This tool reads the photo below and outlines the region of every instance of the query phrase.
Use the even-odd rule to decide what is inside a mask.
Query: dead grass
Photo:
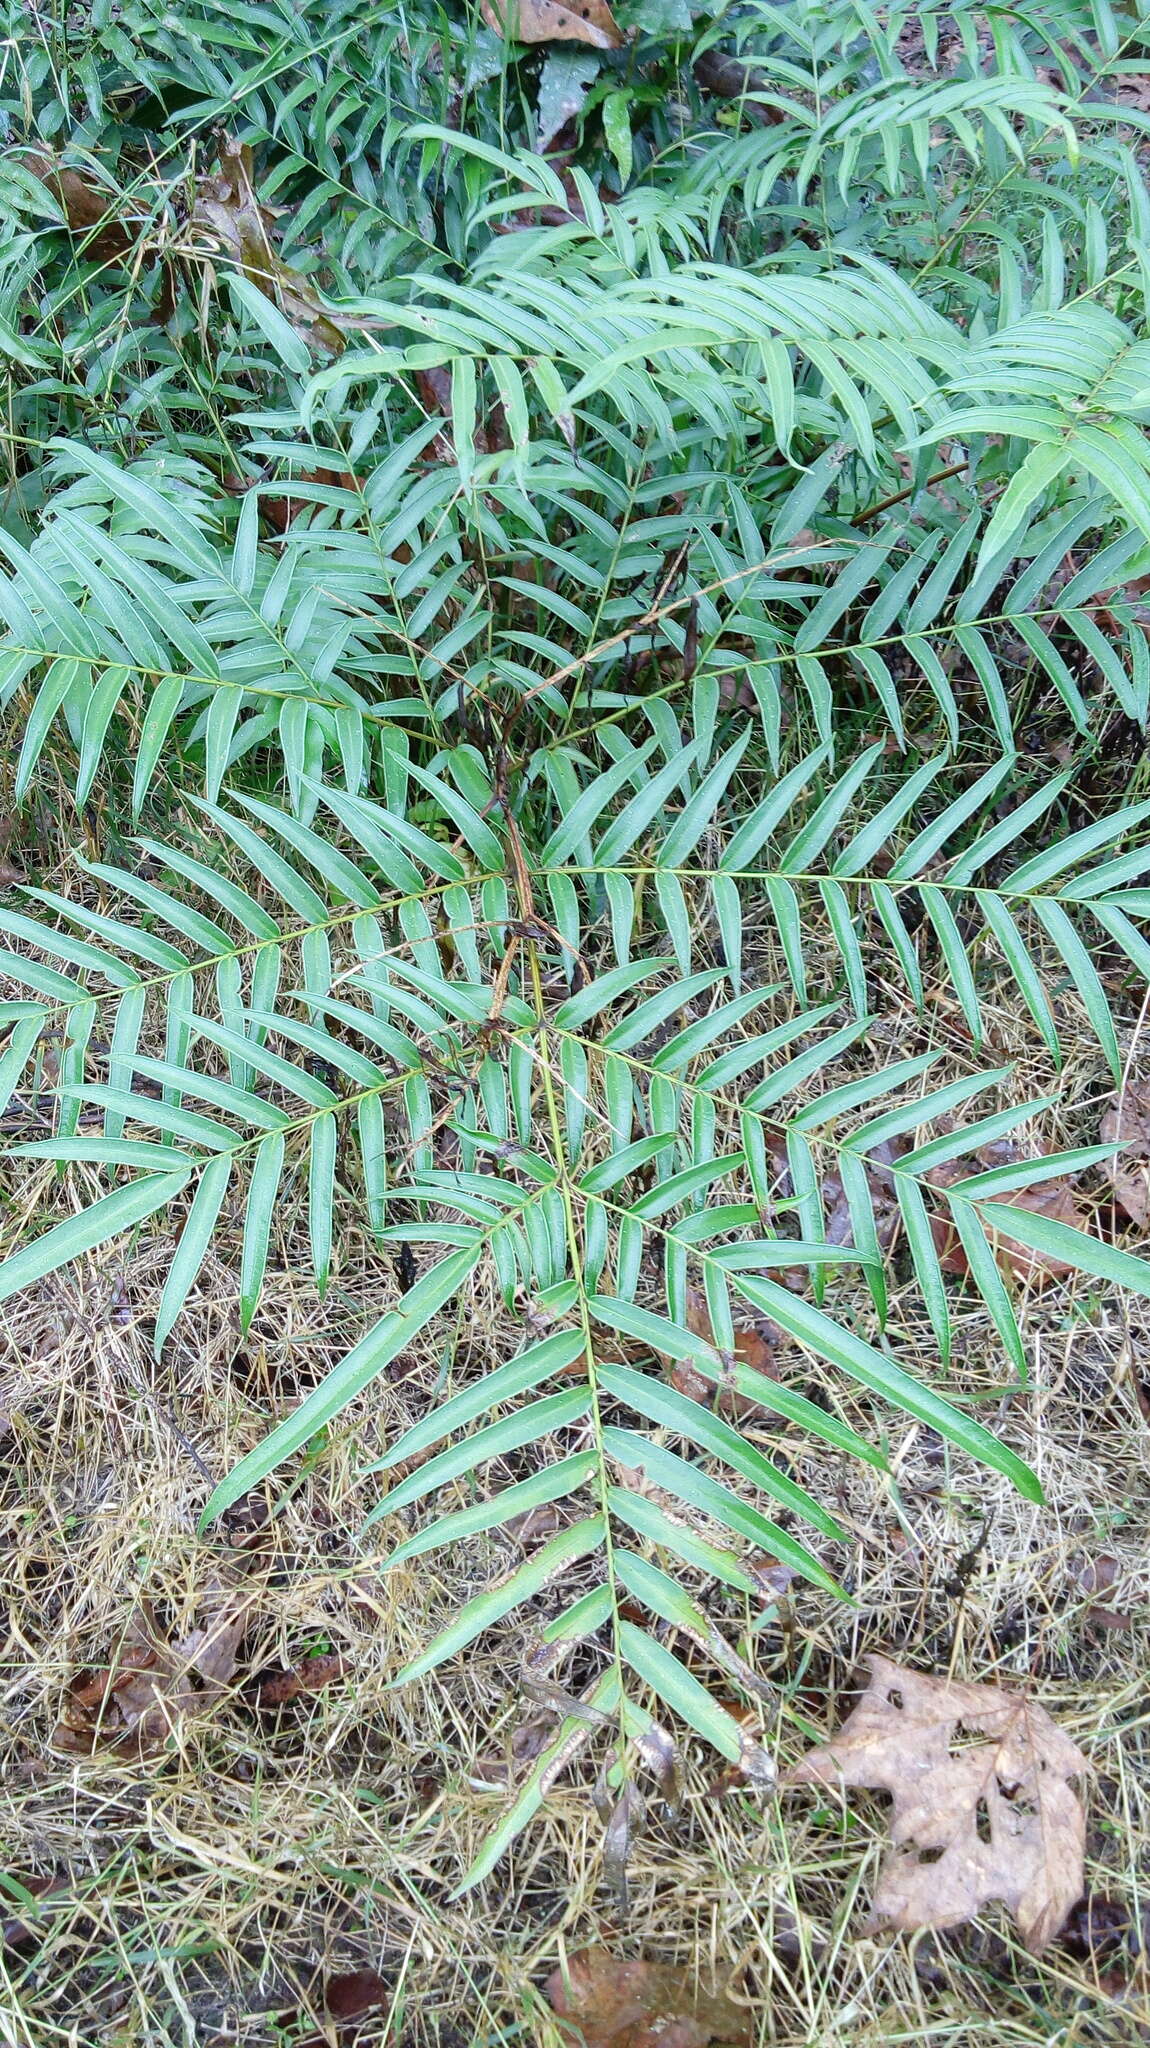
[[[519,1555],[505,1533],[382,1572],[393,1529],[357,1534],[373,1494],[356,1475],[443,1387],[505,1355],[511,1328],[489,1277],[356,1405],[306,1461],[272,1520],[250,1502],[211,1540],[194,1535],[208,1487],[396,1299],[396,1274],[349,1214],[333,1288],[322,1303],[308,1281],[303,1222],[289,1199],[279,1215],[265,1297],[250,1337],[240,1342],[230,1264],[209,1260],[160,1365],[152,1359],[151,1328],[173,1240],[160,1232],[87,1260],[0,1311],[6,1433],[0,1439],[4,1603],[2,1872],[54,1881],[31,1941],[6,1948],[0,1961],[0,2040],[5,2048],[271,2045],[337,2037],[323,2011],[325,1979],[370,1964],[390,1986],[390,2002],[359,2022],[358,2042],[451,2048],[560,2039],[536,1988],[562,1955],[594,1939],[669,1960],[735,1970],[764,2044],[795,2048],[931,2043],[955,2048],[1085,2048],[1150,2040],[1150,1711],[1147,1706],[1150,1439],[1137,1388],[1150,1382],[1150,1324],[1133,1305],[1079,1281],[1023,1300],[1032,1384],[1007,1397],[1001,1352],[973,1302],[959,1309],[951,1381],[1042,1475],[1049,1505],[1035,1509],[918,1426],[884,1417],[793,1354],[791,1368],[861,1426],[888,1428],[895,1485],[810,1443],[794,1449],[797,1477],[842,1520],[852,1543],[832,1561],[854,1597],[848,1608],[801,1587],[755,1639],[760,1667],[779,1687],[763,1736],[787,1761],[844,1714],[859,1661],[870,1648],[962,1678],[1028,1685],[1092,1759],[1088,1893],[1112,1908],[1113,1940],[1071,1938],[1035,1962],[996,1915],[944,1938],[869,1937],[864,1912],[884,1828],[878,1801],[714,1790],[717,1760],[689,1744],[686,1803],[675,1824],[653,1817],[636,1845],[626,1926],[605,1887],[587,1760],[555,1787],[540,1818],[482,1887],[455,1900],[452,1891],[523,1769],[539,1714],[518,1692],[523,1622],[492,1631],[436,1677],[393,1692],[388,1679],[467,1598]],[[192,1623],[226,1556],[246,1562],[250,1617],[234,1682],[159,1755],[75,1757],[52,1745],[76,1673],[110,1662],[144,1596],[174,1637]],[[1058,1144],[1093,1137],[1109,1082],[1087,1051],[1067,1072],[1044,1134]],[[257,1704],[255,1678],[328,1651],[344,1659],[345,1679],[277,1712]],[[940,1003],[923,1028],[906,1010],[882,1027],[895,1054],[933,1043],[969,1060],[958,1022]],[[930,1330],[908,1285],[891,1311],[900,1359],[939,1382]],[[1050,1085],[1006,1001],[991,1034],[1022,1059],[1019,1098]],[[61,1202],[51,1171],[10,1181],[22,1219]],[[867,1314],[847,1284],[835,1297],[845,1313]],[[546,1611],[570,1597],[576,1578],[548,1590]]]

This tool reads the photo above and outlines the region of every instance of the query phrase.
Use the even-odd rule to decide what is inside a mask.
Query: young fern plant
[[[1023,1126],[1050,1098],[951,1124],[1005,1069],[932,1082],[933,1049],[888,1061],[873,1038],[872,942],[896,951],[909,998],[925,1003],[923,963],[948,980],[976,1049],[989,976],[1012,975],[1055,1059],[1061,1042],[1045,992],[1055,955],[1113,1062],[1118,1048],[1104,984],[1090,958],[1091,919],[1143,970],[1144,846],[1118,850],[1150,809],[1136,804],[1034,856],[1015,845],[1058,794],[1057,782],[995,824],[980,817],[1010,770],[1002,763],[915,831],[908,814],[941,774],[928,762],[860,824],[880,750],[830,777],[824,749],[800,762],[749,810],[736,796],[745,736],[718,750],[710,680],[694,690],[692,742],[660,748],[616,734],[607,768],[570,748],[554,794],[544,773],[500,797],[474,749],[444,751],[420,766],[395,742],[388,807],[323,785],[314,824],[249,795],[194,806],[214,860],[144,840],[155,879],[106,864],[78,863],[120,915],[35,889],[0,924],[14,943],[0,966],[28,995],[6,1006],[0,1087],[9,1103],[35,1076],[46,1033],[61,1043],[57,1134],[16,1145],[18,1155],[94,1167],[110,1183],[99,1199],[0,1262],[0,1299],[161,1210],[183,1219],[155,1326],[159,1351],[186,1308],[208,1247],[237,1199],[245,1205],[238,1280],[243,1327],[256,1315],[277,1207],[305,1203],[318,1289],[338,1261],[337,1202],[357,1198],[379,1243],[419,1253],[423,1269],[399,1302],[214,1491],[205,1526],[330,1425],[490,1261],[507,1314],[546,1326],[479,1380],[465,1383],[391,1445],[366,1478],[409,1467],[367,1514],[396,1531],[395,1563],[500,1527],[531,1508],[559,1502],[560,1530],[508,1578],[471,1600],[394,1682],[426,1674],[558,1580],[561,1606],[543,1626],[531,1670],[594,1644],[601,1666],[468,1875],[474,1882],[536,1807],[558,1762],[610,1719],[642,1758],[667,1755],[666,1714],[761,1773],[768,1768],[742,1727],[663,1640],[669,1625],[754,1697],[761,1681],[698,1603],[700,1575],[762,1600],[754,1551],[765,1551],[824,1592],[836,1592],[837,1519],[799,1479],[804,1438],[885,1471],[884,1431],[847,1413],[848,1389],[921,1423],[1037,1500],[1036,1477],[1006,1445],[904,1364],[890,1306],[894,1213],[945,1365],[952,1313],[931,1215],[946,1214],[1019,1380],[1026,1354],[995,1249],[1002,1236],[1109,1281],[1150,1294],[1150,1266],[1087,1234],[1009,1204],[1011,1193],[1111,1156],[1098,1145],[936,1184],[932,1172]],[[828,1406],[738,1357],[735,1316],[768,1317],[825,1375]],[[787,978],[764,987],[747,957],[745,906],[767,906]],[[833,1307],[840,1275],[861,1277],[873,1309],[871,1336]],[[851,1241],[829,1243],[820,1180],[831,1166],[842,1183]],[[667,1362],[684,1364],[719,1391],[713,1407],[668,1383]],[[663,954],[633,958],[653,920],[666,934]],[[725,1418],[735,1396],[761,1419],[745,1430]],[[412,818],[430,802],[445,826],[439,837]],[[502,1484],[501,1460],[534,1466]]]

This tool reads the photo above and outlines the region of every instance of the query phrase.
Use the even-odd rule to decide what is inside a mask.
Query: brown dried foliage
[[[225,1692],[235,1672],[239,1647],[247,1624],[249,1599],[240,1587],[217,1587],[203,1604],[204,1618],[180,1640],[168,1641],[158,1626],[150,1601],[141,1600],[115,1663],[106,1669],[82,1675],[74,1682],[63,1717],[52,1735],[52,1747],[85,1756],[103,1748],[120,1754],[141,1755],[161,1751],[188,1721],[202,1715]]]
[[[890,1849],[883,1864],[873,1902],[872,1923],[905,1930],[950,1927],[970,1918],[992,1899],[1006,1902],[1029,1950],[1037,1955],[1056,1936],[1083,1890],[1085,1816],[1072,1780],[1087,1770],[1085,1757],[1039,1705],[1022,1695],[907,1670],[880,1656],[871,1656],[869,1688],[831,1743],[810,1752],[788,1775],[786,1783],[871,1787],[891,1794]]]
[[[509,40],[532,44],[573,40],[603,50],[621,48],[625,38],[604,0],[572,0],[572,4],[562,4],[562,0],[482,0],[481,10],[486,23]]]
[[[699,1986],[685,1970],[672,1965],[620,1958],[598,1945],[574,1955],[546,1981],[545,1991],[555,2013],[573,2024],[574,2038],[588,2048],[751,2048],[752,2016],[748,2009],[734,2003],[724,1988]]]

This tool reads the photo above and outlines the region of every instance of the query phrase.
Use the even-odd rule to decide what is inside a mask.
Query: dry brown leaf
[[[320,1654],[302,1660],[298,1665],[285,1671],[268,1673],[260,1680],[257,1690],[258,1704],[264,1707],[279,1706],[316,1693],[343,1678],[347,1668],[344,1658],[337,1654]]]
[[[1100,1136],[1103,1143],[1122,1143],[1126,1150],[1108,1163],[1116,1201],[1131,1221],[1140,1227],[1150,1225],[1150,1083],[1127,1082],[1120,1097],[1101,1119]]]
[[[218,171],[200,182],[188,227],[199,258],[204,242],[239,269],[256,288],[276,304],[291,324],[317,347],[336,355],[344,348],[344,336],[324,310],[307,279],[281,261],[273,241],[276,214],[258,200],[255,189],[251,146],[239,144],[233,136],[220,137]]]
[[[364,1968],[327,1979],[324,1996],[327,2010],[336,2019],[345,2020],[357,2017],[383,2004],[389,1998],[389,1988],[378,1972],[370,1968]]]
[[[235,1670],[239,1645],[247,1625],[249,1600],[239,1587],[217,1588],[201,1603],[207,1618],[178,1642],[164,1642],[149,1602],[141,1600],[116,1666],[81,1678],[74,1684],[66,1714],[52,1736],[53,1748],[84,1755],[106,1747],[121,1753],[144,1754],[162,1750],[181,1722],[201,1715],[225,1691]]]
[[[664,1361],[671,1384],[688,1398],[708,1406],[713,1404],[718,1412],[730,1421],[748,1420],[766,1413],[761,1403],[730,1386],[717,1386],[688,1361],[665,1357]],[[744,1366],[770,1379],[779,1378],[773,1340],[777,1333],[777,1326],[761,1318],[753,1328],[736,1332],[734,1359],[736,1367]],[[713,1326],[704,1295],[693,1287],[687,1291],[686,1324],[691,1333],[717,1349]]]
[[[1128,1631],[1134,1626],[1131,1615],[1116,1608],[1113,1603],[1114,1595],[1121,1576],[1121,1565],[1116,1557],[1104,1554],[1092,1559],[1080,1555],[1070,1561],[1071,1574],[1081,1592],[1094,1600],[1085,1607],[1082,1618],[1085,1625],[1105,1630]]]
[[[544,1989],[555,2014],[574,2023],[576,2038],[588,2048],[751,2048],[752,2015],[717,1987],[704,1990],[678,1966],[619,1958],[597,1945],[569,1957],[566,1967],[554,1970]]]
[[[127,212],[123,203],[74,168],[61,165],[53,152],[38,148],[22,152],[15,160],[46,187],[58,204],[72,233],[82,240],[85,254],[97,262],[117,261],[132,252],[145,225],[139,217]]]
[[[992,1899],[1006,1902],[1031,1953],[1039,1953],[1058,1933],[1083,1889],[1085,1814],[1071,1780],[1087,1768],[1086,1759],[1041,1707],[1021,1694],[914,1672],[872,1655],[869,1688],[832,1742],[809,1752],[784,1783],[858,1786],[885,1790],[892,1796],[891,1847],[882,1867],[873,1903],[872,1922],[905,1930],[949,1927],[970,1918]]]
[[[604,0],[571,0],[571,4],[563,4],[563,0],[482,0],[481,9],[485,22],[507,39],[532,44],[560,41],[575,41],[600,49],[618,49],[625,39]]]

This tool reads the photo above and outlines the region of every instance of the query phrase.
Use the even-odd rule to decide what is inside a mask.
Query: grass
[[[765,2045],[858,2048],[877,2041],[1024,2048],[1150,2039],[1146,1891],[1150,1833],[1146,1510],[1150,1457],[1139,1387],[1150,1380],[1150,1328],[1139,1310],[1078,1279],[1021,1299],[1032,1383],[1004,1392],[1001,1351],[973,1295],[958,1307],[949,1393],[966,1398],[1042,1476],[1049,1504],[1039,1510],[904,1419],[889,1442],[895,1483],[806,1442],[797,1475],[846,1526],[851,1543],[834,1561],[854,1600],[846,1607],[797,1582],[755,1637],[758,1668],[779,1690],[762,1735],[785,1763],[842,1718],[859,1662],[870,1648],[957,1676],[1031,1687],[1091,1759],[1088,1896],[1113,1903],[1117,1940],[1056,1944],[1039,1962],[1022,1954],[1003,1915],[936,1937],[872,1937],[864,1918],[884,1824],[878,1800],[716,1789],[717,1759],[687,1741],[685,1804],[673,1822],[651,1801],[633,1852],[625,1923],[603,1882],[601,1826],[590,1797],[594,1748],[551,1790],[540,1816],[477,1891],[451,1894],[554,1721],[519,1689],[526,1639],[521,1620],[495,1628],[438,1674],[393,1691],[388,1680],[460,1606],[523,1554],[504,1531],[382,1573],[394,1527],[357,1534],[372,1493],[356,1474],[447,1382],[458,1385],[506,1352],[507,1316],[495,1295],[476,1290],[394,1366],[312,1452],[273,1519],[243,1502],[214,1540],[192,1533],[207,1488],[399,1295],[394,1263],[348,1218],[339,1270],[324,1302],[306,1278],[306,1220],[290,1191],[277,1217],[266,1294],[249,1337],[240,1342],[227,1256],[213,1252],[160,1366],[150,1334],[171,1244],[160,1232],[94,1255],[5,1306],[1,1475],[4,1530],[3,1870],[15,1880],[52,1879],[30,1940],[4,1950],[0,2034],[7,2048],[69,2043],[276,2044],[338,2038],[324,2012],[324,1983],[364,1965],[379,1971],[389,1999],[359,2021],[361,2042],[462,2048],[560,2039],[537,1988],[559,1958],[588,1942],[735,1973]],[[220,1582],[239,1570],[251,1605],[239,1663],[225,1695],[147,1758],[61,1754],[52,1735],[79,1672],[112,1662],[142,1597],[178,1639]],[[258,1705],[258,1677],[327,1651],[344,1659],[345,1679],[279,1710]],[[1090,1134],[1109,1084],[1090,1055],[1065,1078],[1060,1144]],[[49,1168],[8,1181],[32,1228],[60,1212]],[[869,1408],[793,1353],[799,1384],[865,1427]],[[892,1056],[952,1033],[945,1008],[920,1025],[911,1012],[889,1025]],[[931,1333],[909,1290],[898,1306],[914,1369],[931,1369]],[[1114,1559],[1109,1605],[1129,1625],[1106,1627],[1083,1566]],[[992,1016],[1004,1050],[1028,1058],[1029,1030],[1004,1003]],[[578,1566],[534,1604],[536,1623],[578,1591]],[[751,971],[769,981],[775,968],[765,940]]]

